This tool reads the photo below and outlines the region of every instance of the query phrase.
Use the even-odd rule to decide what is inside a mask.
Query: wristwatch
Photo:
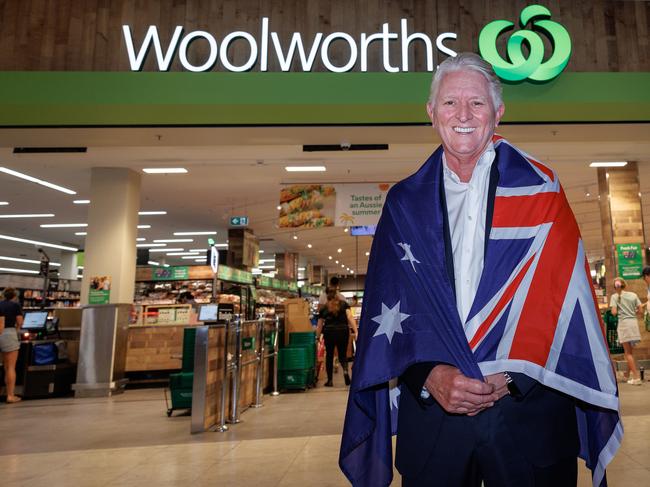
[[[510,375],[509,376],[508,372],[503,372],[506,382],[506,386],[509,392],[509,394],[515,398],[521,398],[522,394]]]

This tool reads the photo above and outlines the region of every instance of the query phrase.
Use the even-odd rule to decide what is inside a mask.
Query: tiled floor
[[[181,486],[332,487],[349,485],[337,467],[338,447],[347,391],[342,385],[332,389],[318,388],[307,393],[284,394],[276,398],[266,397],[264,407],[243,413],[243,423],[234,426],[226,433],[189,434],[189,416],[166,417],[162,390],[129,391],[112,399],[57,399],[23,402],[16,405],[0,405],[0,485],[4,487],[25,486],[35,487],[82,486]],[[609,485],[615,487],[650,485],[650,382],[641,387],[621,385],[621,395],[626,433],[621,450],[608,471]],[[586,487],[591,484],[588,472],[581,467],[579,486]],[[399,476],[393,484],[400,485]]]

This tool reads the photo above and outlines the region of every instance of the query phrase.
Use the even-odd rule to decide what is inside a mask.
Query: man
[[[391,188],[376,234],[367,276],[361,330],[341,449],[340,466],[355,486],[388,486],[392,477],[390,433],[397,431],[396,463],[405,487],[526,486],[576,486],[578,451],[593,471],[593,485],[605,485],[604,470],[622,439],[616,383],[608,354],[577,225],[554,172],[493,134],[504,112],[499,82],[488,64],[475,54],[461,54],[442,63],[434,76],[427,112],[443,144],[415,174]]]
[[[341,301],[346,302],[346,298],[340,292],[340,280],[337,276],[332,276],[329,281],[329,288],[334,288],[337,292],[337,296]],[[319,298],[319,308],[327,304],[327,290],[325,289],[320,293]]]

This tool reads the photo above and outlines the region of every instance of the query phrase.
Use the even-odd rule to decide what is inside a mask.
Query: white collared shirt
[[[490,170],[495,157],[494,147],[491,142],[479,159],[473,171],[470,181],[466,183],[460,181],[459,177],[447,165],[446,159],[443,153],[443,176],[453,257],[457,309],[462,322],[466,321],[476,294],[484,265],[485,223],[486,217]]]

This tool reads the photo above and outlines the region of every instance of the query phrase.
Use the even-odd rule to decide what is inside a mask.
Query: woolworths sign
[[[401,19],[398,30],[383,22],[381,32],[363,33],[356,36],[343,32],[334,32],[327,35],[320,32],[309,38],[295,31],[288,42],[282,42],[277,32],[273,31],[268,18],[263,17],[257,35],[243,31],[229,32],[219,40],[212,33],[200,30],[185,32],[182,26],[176,26],[170,40],[166,44],[161,41],[157,27],[150,25],[143,39],[138,42],[133,36],[130,26],[126,25],[122,27],[131,70],[140,71],[153,51],[159,71],[168,71],[176,55],[184,69],[193,72],[212,71],[219,63],[226,71],[243,72],[258,68],[261,72],[268,71],[269,59],[276,59],[282,72],[288,72],[297,58],[298,71],[311,72],[318,58],[327,71],[338,73],[348,72],[358,67],[361,72],[368,72],[368,49],[373,43],[381,44],[383,70],[390,73],[407,72],[410,65],[409,48],[412,43],[422,43],[426,51],[427,71],[434,71],[434,49],[448,56],[456,56],[456,52],[447,44],[457,39],[458,34],[454,32],[439,33],[435,39],[422,32],[409,32],[407,19]],[[499,76],[506,81],[520,81],[526,79],[546,81],[556,77],[567,65],[571,51],[571,41],[565,28],[558,23],[550,20],[551,12],[544,6],[532,5],[523,9],[520,15],[521,30],[513,32],[507,42],[507,59],[502,58],[497,49],[497,38],[514,27],[514,23],[507,20],[496,20],[487,24],[479,34],[479,50],[484,59],[491,63]],[[188,51],[192,43],[200,40],[208,45],[207,56],[196,65],[188,60]],[[248,58],[236,65],[228,56],[228,50],[235,43],[247,45]],[[391,43],[399,43],[401,55],[396,59],[390,58]],[[329,52],[334,44],[342,46],[335,64]],[[553,52],[547,55],[540,33],[549,39]]]

